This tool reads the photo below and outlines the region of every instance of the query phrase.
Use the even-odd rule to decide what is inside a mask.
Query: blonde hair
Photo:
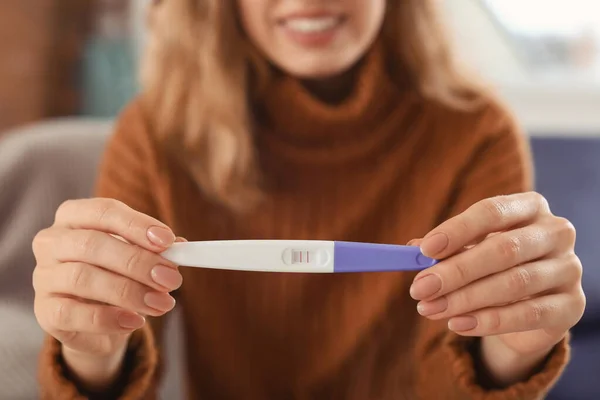
[[[260,198],[259,169],[257,156],[253,143],[250,93],[259,93],[263,83],[269,79],[268,64],[249,43],[238,22],[233,0],[158,0],[151,9],[149,15],[149,40],[142,69],[143,98],[154,129],[176,151],[203,191],[213,199],[239,211]],[[447,34],[439,17],[438,0],[388,0],[382,36],[396,75],[394,79],[404,85],[408,84],[426,98],[454,107],[464,107],[466,95],[474,90],[473,82],[464,78],[455,62]]]

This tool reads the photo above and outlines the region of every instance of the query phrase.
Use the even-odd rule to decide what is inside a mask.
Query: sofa
[[[35,264],[31,251],[31,241],[36,232],[52,223],[54,212],[64,199],[90,197],[100,153],[113,124],[109,121],[80,119],[64,119],[29,126],[6,134],[0,140],[0,322],[0,399],[26,400],[37,398],[36,383],[36,368],[37,356],[43,335],[35,320],[32,310],[33,294],[31,287],[31,273]],[[573,330],[573,353],[572,362],[548,398],[552,400],[583,400],[600,398],[600,381],[591,377],[600,367],[600,261],[600,247],[595,242],[600,236],[600,213],[596,210],[600,202],[600,138],[573,139],[533,138],[532,142],[537,172],[537,189],[546,196],[555,212],[571,219],[578,229],[578,251],[584,263],[584,284],[588,298],[588,306],[582,322]],[[165,337],[166,359],[166,373],[160,398],[176,400],[185,398],[182,388],[183,340],[180,333],[177,308],[169,320]]]
[[[69,118],[31,125],[8,132],[0,139],[0,399],[27,400],[38,398],[36,374],[38,355],[44,334],[36,322],[33,312],[33,290],[31,284],[31,276],[35,263],[31,248],[31,241],[38,231],[52,224],[56,209],[65,199],[89,197],[92,193],[96,170],[105,142],[112,129],[112,121]],[[182,363],[181,358],[182,339],[177,326],[179,319],[177,309],[171,314],[165,337],[166,348],[169,355],[166,360],[166,373],[161,390],[161,398],[174,400],[184,398],[180,380]]]
[[[537,190],[547,197],[554,212],[571,220],[578,230],[576,248],[584,267],[583,284],[587,299],[586,311],[581,321],[572,331],[572,361],[565,371],[563,376],[546,400],[600,400],[600,304],[600,246],[596,241],[600,239],[600,138],[591,138],[539,137],[532,141],[535,160]]]

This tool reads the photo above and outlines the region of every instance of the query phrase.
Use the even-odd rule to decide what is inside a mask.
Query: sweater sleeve
[[[461,336],[448,330],[446,321],[432,321],[422,318],[415,347],[415,360],[420,363],[418,370],[416,391],[419,399],[445,399],[452,400],[473,399],[478,400],[543,399],[561,374],[569,358],[568,336],[555,347],[541,368],[528,379],[503,389],[486,389],[478,372],[474,357],[479,339]],[[443,216],[442,221],[462,212],[475,203],[486,198],[530,191],[533,186],[531,158],[528,141],[514,122],[507,114],[495,111],[492,117],[488,114],[482,128],[486,131],[482,133],[483,139],[462,173],[451,202]]]
[[[158,211],[152,193],[149,169],[156,168],[157,160],[148,131],[145,127],[139,103],[132,103],[120,116],[115,131],[109,140],[101,164],[95,192],[97,197],[111,198],[116,199],[143,213],[159,218]],[[74,381],[70,379],[68,371],[61,357],[61,344],[53,338],[48,336],[42,349],[39,366],[39,375],[41,398],[48,400],[66,400],[104,398],[128,400],[149,399],[156,398],[156,388],[159,353],[153,335],[161,333],[155,329],[162,325],[162,319],[153,319],[141,329],[133,333],[130,340],[121,377],[111,392],[100,395],[85,394],[79,389]]]

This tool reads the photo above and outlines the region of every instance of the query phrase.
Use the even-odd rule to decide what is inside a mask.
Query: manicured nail
[[[175,301],[173,297],[165,293],[154,292],[150,292],[145,295],[144,300],[145,304],[149,307],[162,312],[167,312],[173,309],[175,305]]]
[[[155,245],[164,247],[169,246],[175,241],[175,236],[172,231],[166,228],[157,226],[152,226],[154,227],[149,228],[147,232],[147,236],[150,241]]]
[[[181,286],[183,279],[181,275],[176,269],[167,267],[166,266],[158,265],[153,268],[151,272],[151,276],[154,281],[158,284],[164,287],[170,291],[177,289]]]
[[[422,300],[432,296],[441,290],[442,286],[442,282],[439,276],[432,274],[431,275],[427,275],[414,281],[410,289],[410,294],[413,299],[418,300]]]
[[[448,322],[448,328],[453,331],[460,332],[468,331],[476,328],[478,323],[476,318],[471,316],[462,316],[460,317],[451,318]]]
[[[118,317],[118,322],[121,327],[125,329],[138,329],[142,327],[145,323],[145,318],[140,315],[136,314],[128,313],[121,313]]]
[[[446,249],[449,243],[448,236],[444,233],[438,233],[430,237],[424,239],[420,246],[423,254],[429,257],[434,257],[439,254]]]
[[[425,316],[429,316],[433,315],[438,314],[447,310],[448,306],[448,302],[446,297],[442,297],[430,302],[420,302],[417,306],[417,310],[421,315]]]

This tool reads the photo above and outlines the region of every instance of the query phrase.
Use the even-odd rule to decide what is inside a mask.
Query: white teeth
[[[319,18],[295,18],[286,20],[286,25],[293,30],[303,33],[311,33],[322,32],[331,29],[337,25],[339,21],[339,19],[335,17],[323,17]]]

